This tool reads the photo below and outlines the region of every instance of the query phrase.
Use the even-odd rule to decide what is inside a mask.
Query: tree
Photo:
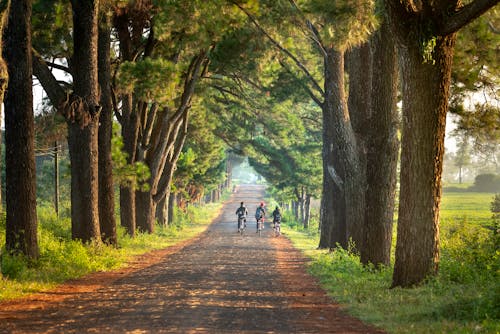
[[[101,237],[98,210],[98,133],[99,115],[102,108],[99,103],[97,48],[98,26],[98,0],[72,0],[73,18],[73,42],[74,46],[73,59],[73,92],[65,102],[62,108],[68,124],[68,140],[71,163],[71,199],[72,237],[86,242],[91,241],[99,242]]]
[[[461,185],[463,178],[463,168],[470,164],[471,160],[470,151],[470,146],[469,142],[468,137],[463,137],[462,140],[458,141],[457,146],[457,151],[455,157],[455,165],[458,167],[459,171],[459,182]]]
[[[7,207],[6,250],[12,253],[21,253],[33,259],[39,257],[37,230],[36,201],[34,147],[34,126],[31,59],[31,0],[20,0],[10,3],[7,28],[4,33],[5,43],[3,55],[7,63],[8,73],[10,78],[4,103],[6,114],[5,120],[6,152],[6,200]]]
[[[364,237],[364,244],[360,251],[361,260],[363,264],[371,263],[375,265],[390,265],[397,177],[397,165],[399,158],[399,141],[398,137],[399,123],[399,114],[396,106],[398,77],[397,70],[397,59],[393,37],[390,32],[387,20],[383,17],[380,27],[372,36],[369,42],[372,52],[370,109],[371,113],[368,119],[363,123],[364,129],[367,133],[364,137],[366,149],[366,176],[367,180]]]
[[[100,19],[98,31],[98,77],[100,89],[100,104],[102,108],[99,118],[98,143],[99,150],[98,155],[99,212],[99,219],[101,236],[103,241],[110,244],[117,245],[117,240],[115,210],[112,152],[111,145],[112,141],[113,115],[112,95],[111,86],[111,57],[110,53],[111,37],[111,28],[110,15],[105,8],[100,14]]]
[[[427,276],[437,273],[439,260],[439,213],[441,190],[441,180],[445,129],[449,92],[453,51],[456,38],[456,31],[496,4],[498,0],[478,0],[461,7],[458,1],[423,2],[416,5],[407,1],[387,0],[385,4],[387,10],[392,33],[396,36],[402,75],[403,119],[399,212],[398,219],[398,235],[396,249],[396,260],[392,285],[407,287],[422,282]]]
[[[3,43],[0,43],[0,102],[3,103],[5,91],[6,91],[8,80],[8,69],[3,57]],[[3,40],[3,35],[5,24],[7,21],[7,13],[9,4],[9,0],[2,0],[0,3],[0,36],[2,36],[2,42]],[[0,183],[0,201],[1,199],[1,181]],[[3,136],[0,136],[0,144],[2,139]],[[2,118],[1,111],[0,113],[0,119]],[[1,130],[0,133],[1,135]],[[1,200],[0,203],[1,205]]]

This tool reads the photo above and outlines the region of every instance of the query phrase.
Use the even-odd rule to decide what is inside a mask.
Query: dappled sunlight
[[[235,210],[243,199],[251,212],[262,199],[264,188],[260,186],[244,186],[232,196],[216,223],[211,225],[206,232],[192,242],[156,258],[147,266],[141,267],[138,260],[135,264],[136,268],[107,281],[106,273],[97,274],[92,281],[84,280],[81,286],[78,280],[63,288],[59,295],[57,291],[41,294],[38,299],[30,301],[31,309],[22,303],[0,310],[1,332],[26,333],[69,333],[73,332],[102,333],[317,333],[343,332],[347,325],[351,333],[376,333],[377,331],[342,313],[305,270],[305,260],[285,237],[275,237],[268,221],[260,238],[255,232],[255,220],[248,216],[246,232],[242,235],[237,233]],[[148,261],[148,254],[142,260]]]

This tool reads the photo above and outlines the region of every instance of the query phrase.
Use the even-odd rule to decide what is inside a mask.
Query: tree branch
[[[68,92],[62,88],[58,81],[50,70],[47,64],[43,59],[34,48],[32,51],[32,59],[33,73],[37,78],[41,84],[43,88],[47,94],[53,106],[57,109],[67,98]]]
[[[241,10],[243,11],[252,22],[263,35],[267,37],[270,42],[278,49],[293,60],[294,63],[303,71],[306,76],[312,83],[314,89],[318,91],[321,95],[325,95],[324,94],[323,90],[311,74],[303,64],[287,49],[282,46],[273,38],[264,29],[250,13],[240,5],[233,1],[233,4],[237,6]]]
[[[461,8],[450,17],[446,21],[444,25],[440,31],[440,35],[448,35],[453,33],[457,31],[475,19],[483,14],[488,10],[494,6],[499,3],[499,0],[476,0]]]
[[[313,100],[319,107],[322,107],[323,106],[323,102],[317,97],[314,94],[314,93],[307,85],[303,84],[301,80],[295,76],[295,74],[281,61],[279,61],[280,65],[290,74],[294,77]]]

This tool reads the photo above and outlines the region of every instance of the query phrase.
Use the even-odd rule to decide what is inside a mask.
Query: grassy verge
[[[317,226],[305,231],[295,224],[284,224],[283,231],[292,241],[295,246],[312,259],[308,270],[319,279],[328,293],[350,313],[391,333],[500,333],[500,286],[499,282],[500,264],[499,236],[493,231],[480,227],[490,225],[491,214],[480,217],[473,214],[474,204],[467,213],[467,222],[462,218],[451,218],[454,210],[461,217],[456,207],[467,207],[472,202],[479,200],[478,212],[480,216],[484,202],[475,195],[471,198],[444,198],[450,202],[444,206],[442,225],[444,232],[441,236],[441,259],[439,275],[420,286],[412,289],[390,288],[392,276],[392,268],[378,269],[362,266],[357,255],[345,250],[330,252],[323,250],[317,250],[318,241]],[[486,202],[486,207],[491,201],[491,193]]]
[[[8,256],[4,254],[1,258],[0,291],[0,301],[20,297],[27,294],[47,290],[69,279],[77,278],[92,272],[111,270],[126,266],[127,262],[137,255],[143,254],[156,249],[161,249],[191,238],[204,231],[210,222],[218,215],[222,204],[217,203],[199,207],[190,207],[186,213],[176,211],[175,222],[172,226],[166,227],[157,226],[155,234],[139,234],[134,238],[130,238],[121,227],[118,227],[119,238],[118,247],[88,244],[84,245],[79,242],[71,240],[70,221],[68,217],[57,218],[52,209],[43,206],[38,208],[39,222],[39,236],[40,256],[39,260],[30,263],[21,257]],[[5,217],[1,217],[0,222],[0,242],[5,245]]]

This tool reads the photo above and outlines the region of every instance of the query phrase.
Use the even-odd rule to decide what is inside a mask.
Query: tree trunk
[[[174,220],[174,206],[176,203],[177,199],[177,195],[175,192],[171,192],[169,196],[168,207],[168,223],[169,225],[173,224]]]
[[[439,214],[441,195],[441,178],[444,149],[444,140],[453,50],[456,37],[452,34],[446,37],[437,37],[433,55],[436,64],[423,61],[418,38],[408,39],[405,47],[399,47],[400,61],[402,65],[403,93],[403,127],[401,160],[400,195],[395,267],[393,277],[393,286],[408,287],[422,282],[427,276],[436,274],[438,269],[439,249]]]
[[[6,186],[6,206],[7,210],[6,225],[6,248],[9,253],[21,253],[33,259],[39,256],[37,233],[36,198],[36,173],[34,155],[34,120],[33,107],[31,53],[31,0],[18,0],[11,3],[9,13],[7,28],[5,32],[5,48],[2,52],[8,65],[7,69],[10,80],[4,104],[5,104]],[[2,71],[0,78],[4,89],[6,75]]]
[[[153,199],[151,192],[147,191],[145,192],[137,190],[135,195],[136,199],[136,215],[137,227],[141,232],[152,233],[154,232],[155,222],[155,215],[157,203]]]
[[[59,150],[58,143],[59,142],[55,141],[54,146],[54,208],[57,216],[59,217],[59,201],[60,197],[59,190],[60,187],[59,182]]]
[[[346,66],[349,76],[349,86],[348,107],[349,115],[355,136],[357,151],[357,158],[359,162],[359,170],[360,178],[366,179],[367,165],[366,159],[367,143],[369,140],[369,131],[375,127],[370,123],[371,109],[372,75],[372,53],[369,42],[366,42],[354,48],[346,54]],[[364,243],[365,221],[363,215],[361,220],[354,220],[348,230],[348,236],[352,238],[358,251],[362,252],[365,245]],[[359,209],[364,210],[366,206],[359,205]],[[363,191],[364,188],[358,190]],[[359,198],[364,198],[364,195]]]
[[[394,42],[387,23],[382,23],[381,27],[374,35],[371,41],[373,57],[372,95],[371,99],[372,107],[372,115],[370,119],[370,124],[367,128],[368,132],[367,143],[367,179],[364,247],[360,250],[362,263],[367,263],[390,265],[390,259],[392,239],[397,171],[397,165],[399,154],[399,141],[397,136],[398,122],[398,115],[396,103],[397,97],[397,61]]]
[[[127,164],[134,164],[136,161],[137,144],[139,136],[140,120],[134,107],[134,103],[133,94],[123,94],[120,99],[121,103],[121,115],[120,119],[121,129],[121,133],[123,140],[123,150],[127,155]],[[134,48],[139,48],[139,45],[133,45],[131,34],[134,34],[135,30],[143,30],[135,25],[134,30],[129,24],[134,20],[129,17],[129,10],[122,10],[114,18],[114,25],[119,39],[120,57],[121,61],[134,61]],[[135,237],[136,227],[136,206],[135,189],[129,186],[120,185],[120,223],[131,237]]]
[[[100,233],[98,209],[98,124],[100,107],[98,103],[97,50],[97,26],[98,0],[73,0],[74,54],[73,53],[74,71],[74,91],[64,108],[64,113],[68,123],[68,140],[71,164],[72,237],[87,242],[92,240],[100,242]]]
[[[305,216],[303,225],[305,229],[308,229],[310,224],[310,215],[311,205],[310,207],[311,201],[311,195],[309,194],[306,195],[305,204]]]
[[[159,225],[164,226],[168,226],[168,194],[162,198],[158,203],[157,207],[156,208],[156,221],[157,219]]]
[[[6,63],[3,57],[3,44],[5,39],[3,38],[4,26],[7,21],[8,9],[9,1],[0,1],[0,105],[4,104],[4,98],[5,92],[7,88],[8,82],[8,68]],[[1,179],[0,182],[0,209],[2,209],[3,203]],[[2,129],[0,129],[0,146],[3,139],[4,134]],[[0,170],[3,170],[3,165],[1,157],[1,150],[0,152]],[[2,112],[2,108],[0,108],[0,123],[3,117]]]
[[[101,91],[101,98],[100,98],[102,109],[99,119],[98,143],[99,149],[98,161],[99,179],[99,215],[101,235],[103,241],[109,244],[116,245],[117,241],[115,212],[114,195],[113,170],[111,151],[112,127],[113,105],[112,107],[111,76],[110,51],[111,36],[110,21],[109,17],[106,13],[101,16],[104,21],[99,25],[98,46],[98,51],[99,83]]]
[[[350,237],[357,245],[360,232],[359,222],[363,222],[364,206],[364,197],[365,181],[356,143],[356,139],[350,121],[344,89],[344,52],[328,48],[325,63],[325,93],[326,97],[322,113],[330,115],[326,126],[331,133],[326,143],[329,150],[327,165],[328,177],[333,181],[332,202],[325,205],[332,205],[334,223],[331,230],[330,247],[334,247],[338,244],[342,247],[347,249]]]

